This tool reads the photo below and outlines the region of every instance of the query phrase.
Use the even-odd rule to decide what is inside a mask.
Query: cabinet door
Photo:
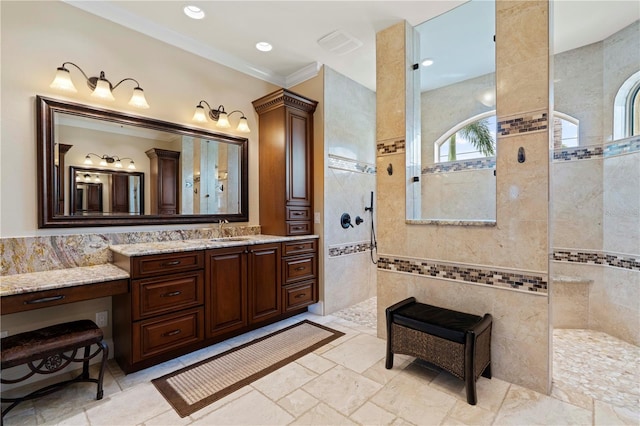
[[[207,279],[205,292],[206,322],[207,337],[211,337],[247,326],[247,308],[246,304],[247,290],[247,261],[246,246],[207,250]]]
[[[287,108],[287,123],[288,129],[287,136],[287,144],[288,154],[286,159],[287,163],[287,195],[286,200],[288,206],[295,205],[309,206],[311,203],[311,166],[312,140],[311,119],[307,113]]]
[[[281,248],[280,244],[265,244],[261,245],[249,246],[249,322],[254,323],[280,315],[281,311],[281,257],[280,252]]]

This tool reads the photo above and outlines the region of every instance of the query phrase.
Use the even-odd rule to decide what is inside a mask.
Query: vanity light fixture
[[[58,66],[54,80],[50,85],[51,88],[76,93],[78,92],[71,79],[69,70],[65,65],[72,65],[78,69],[83,75],[89,88],[93,91],[91,96],[98,99],[113,101],[114,99],[112,91],[125,81],[132,81],[136,83],[136,87],[133,89],[133,93],[129,101],[129,105],[139,108],[145,109],[150,108],[145,98],[143,89],[139,85],[138,81],[132,78],[125,78],[114,85],[106,79],[104,71],[100,71],[99,77],[88,77],[86,73],[78,66],[71,62],[64,62],[60,68]]]
[[[206,101],[201,100],[197,106],[192,119],[196,122],[201,123],[207,123],[207,115],[214,121],[216,121],[216,127],[224,129],[232,127],[229,121],[229,116],[235,113],[240,113],[241,117],[237,126],[236,130],[240,132],[247,133],[251,131],[248,125],[248,121],[243,112],[239,110],[235,110],[229,113],[226,112],[223,105],[221,105],[216,109],[212,109]],[[208,111],[205,111],[205,106],[205,104]]]
[[[90,153],[85,156],[84,164],[89,165],[93,165],[93,161],[91,160],[91,156],[94,156],[100,159],[99,165],[102,166],[113,165],[117,168],[123,168],[121,160],[131,160],[127,168],[132,170],[136,170],[135,164],[132,158],[126,157],[121,158],[115,155],[111,156],[104,154],[102,156],[92,153]]]

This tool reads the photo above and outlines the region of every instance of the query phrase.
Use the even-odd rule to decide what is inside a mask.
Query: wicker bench
[[[465,382],[467,402],[472,405],[477,404],[476,383],[480,376],[491,378],[491,339],[492,315],[486,314],[482,317],[416,302],[415,298],[411,297],[386,308],[387,340],[386,369],[392,369],[394,353],[413,356],[433,364],[447,371]]]
[[[61,370],[66,367],[72,362],[82,362],[83,366],[82,371],[77,377],[44,387],[21,397],[12,398],[1,396],[1,403],[11,403],[8,407],[2,411],[2,420],[7,413],[21,402],[49,394],[62,388],[72,383],[81,382],[88,382],[97,383],[97,394],[96,399],[103,399],[103,381],[104,371],[108,354],[108,347],[103,340],[102,330],[93,322],[89,320],[80,320],[55,325],[6,337],[1,340],[1,370],[26,364],[30,371],[15,379],[7,379],[4,373],[0,379],[0,383],[7,384],[13,384],[21,382],[31,377],[35,374],[51,374]],[[89,361],[102,352],[102,357],[98,379],[89,378]],[[84,347],[84,356],[79,356],[78,351]],[[92,354],[90,349],[95,344],[97,348]]]

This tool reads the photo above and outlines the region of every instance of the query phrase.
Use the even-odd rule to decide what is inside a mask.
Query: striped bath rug
[[[189,366],[153,380],[155,386],[181,417],[185,417],[223,397],[334,340],[345,334],[310,321],[305,320],[298,323]]]

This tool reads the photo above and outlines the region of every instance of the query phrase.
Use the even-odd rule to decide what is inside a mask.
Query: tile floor
[[[585,370],[563,372],[550,397],[501,380],[480,378],[478,385],[478,405],[472,407],[466,403],[463,383],[444,372],[439,372],[408,357],[397,356],[393,370],[384,369],[385,342],[375,336],[375,300],[369,300],[344,311],[323,317],[307,313],[260,329],[157,366],[125,376],[112,360],[105,376],[105,398],[95,402],[95,385],[79,384],[40,399],[23,403],[9,413],[4,424],[9,425],[259,425],[307,424],[326,425],[440,425],[613,425],[640,425],[639,382],[632,383],[621,398],[616,398],[617,391],[598,393],[597,386],[581,391],[585,381],[572,382],[570,378],[584,375]],[[344,336],[201,410],[185,418],[180,418],[149,381],[154,378],[296,322],[305,318],[344,332]],[[633,352],[625,369],[620,376],[638,374],[638,354]],[[598,379],[610,375],[603,371],[597,371],[592,382],[605,388],[610,385]],[[613,359],[623,350],[638,348],[631,346],[613,350]],[[611,355],[604,355],[609,365],[613,363]],[[572,351],[565,345],[564,354]],[[592,364],[590,370],[598,370]]]

